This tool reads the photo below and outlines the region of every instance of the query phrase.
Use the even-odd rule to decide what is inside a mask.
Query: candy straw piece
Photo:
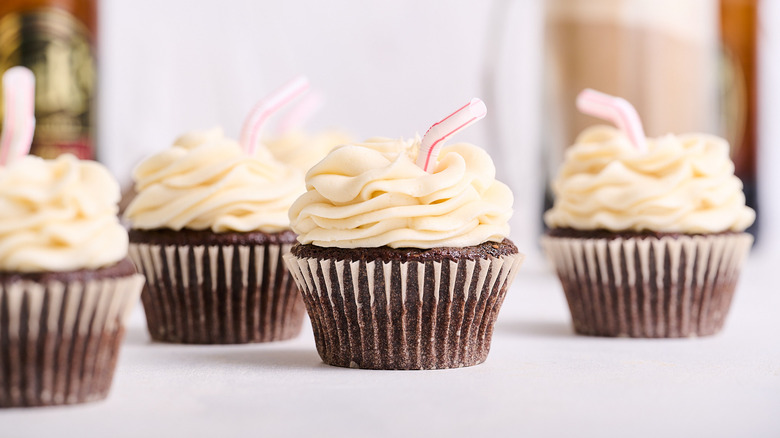
[[[641,121],[636,110],[629,102],[622,98],[613,96],[590,89],[585,89],[577,96],[576,103],[577,107],[582,113],[607,120],[612,122],[627,135],[632,144],[641,152],[646,152],[646,139]]]
[[[280,122],[277,128],[277,132],[280,134],[287,132],[294,128],[304,125],[306,121],[319,111],[324,106],[324,97],[321,93],[315,92],[310,92],[302,101],[289,112],[284,117]]]
[[[259,142],[259,137],[260,129],[264,122],[275,112],[288,103],[308,90],[309,86],[309,82],[305,76],[298,76],[257,103],[248,116],[244,123],[241,133],[241,144],[246,153],[253,155]]]
[[[0,137],[0,165],[5,165],[14,159],[29,154],[35,128],[34,106],[35,92],[35,78],[33,73],[25,67],[17,66],[9,69],[3,74],[2,81],[4,100],[4,112],[3,131]]]
[[[425,134],[421,142],[416,164],[425,171],[430,173],[433,171],[439,151],[444,141],[453,135],[485,117],[487,109],[483,101],[475,97],[468,103],[440,121],[432,125]]]

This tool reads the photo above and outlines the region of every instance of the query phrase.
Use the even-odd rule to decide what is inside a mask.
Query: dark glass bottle
[[[94,127],[96,79],[95,46],[97,26],[97,0],[1,0],[0,5],[0,74],[9,68],[18,65],[30,68],[36,76],[36,128],[30,153],[49,158],[69,152],[83,159],[93,159],[95,155],[94,136]]]
[[[757,64],[758,0],[720,0],[720,29],[724,55],[723,70],[723,123],[725,134],[732,147],[731,153],[735,166],[735,173],[743,182],[747,205],[757,211],[757,221],[747,230],[756,236],[760,217],[758,213],[757,190]]]

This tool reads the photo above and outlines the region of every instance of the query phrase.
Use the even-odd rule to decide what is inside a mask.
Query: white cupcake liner
[[[754,239],[748,233],[726,233],[722,234],[703,235],[601,239],[555,237],[545,236],[542,240],[543,247],[553,264],[562,284],[571,312],[575,331],[582,334],[602,336],[659,337],[682,337],[713,334],[721,330],[730,305],[740,270]]]
[[[140,274],[121,277],[83,281],[39,283],[27,280],[11,281],[0,285],[0,407],[44,406],[86,402],[105,398],[109,391],[126,320],[137,301],[142,288],[143,278]]]
[[[300,296],[282,261],[282,255],[289,252],[290,244],[197,246],[187,245],[160,245],[141,243],[130,243],[130,256],[147,280],[142,297],[149,330],[153,339],[166,342],[209,344],[265,342],[289,339],[298,335],[302,325],[304,310]]]
[[[329,259],[301,258],[291,255],[285,256],[285,261],[301,291],[311,320],[318,352],[325,363],[344,367],[382,369],[431,369],[469,366],[484,362],[488,354],[495,320],[508,288],[517,273],[524,258],[521,254],[475,260],[414,262],[348,261]]]

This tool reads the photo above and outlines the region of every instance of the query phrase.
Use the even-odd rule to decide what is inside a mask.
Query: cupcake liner
[[[105,398],[109,391],[121,341],[124,333],[124,325],[140,294],[143,277],[138,274],[124,277],[85,281],[39,283],[27,280],[10,281],[0,284],[0,407],[46,406],[87,402]]]
[[[475,260],[410,262],[352,261],[330,259],[300,258],[290,254],[285,256],[285,261],[301,291],[311,320],[318,352],[325,363],[336,366],[375,369],[433,369],[469,366],[484,362],[489,351],[494,324],[505,295],[524,258],[521,254]]]
[[[282,255],[289,252],[290,244],[196,246],[186,245],[159,245],[143,243],[130,243],[130,257],[148,280],[141,295],[150,333],[154,340],[168,342],[204,344],[225,344],[275,341],[293,338],[299,334],[302,324],[304,309],[300,296],[281,259]]]
[[[600,336],[661,337],[681,337],[710,335],[718,332],[722,327],[730,305],[740,270],[754,239],[747,232],[709,235],[600,239],[557,237],[545,236],[542,241],[543,247],[554,265],[563,287],[571,312],[574,328],[577,333]]]

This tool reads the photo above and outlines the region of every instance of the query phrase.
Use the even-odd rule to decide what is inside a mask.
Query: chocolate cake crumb
[[[134,243],[144,243],[164,245],[257,245],[295,243],[297,235],[292,230],[284,230],[279,232],[269,233],[260,231],[244,232],[234,232],[216,233],[210,230],[194,230],[184,229],[180,230],[162,229],[143,230],[139,229],[130,229],[129,234],[130,241]]]
[[[500,242],[486,242],[478,245],[466,247],[443,247],[426,249],[412,248],[391,248],[386,246],[371,248],[350,248],[322,247],[311,244],[297,244],[292,247],[291,253],[297,257],[356,261],[415,261],[420,262],[449,260],[456,261],[465,259],[470,260],[476,260],[491,257],[495,258],[518,253],[517,247],[507,238]]]
[[[59,281],[65,283],[77,281],[85,282],[109,278],[127,277],[136,273],[136,270],[129,258],[125,258],[112,265],[95,269],[85,269],[66,271],[28,272],[10,271],[0,271],[0,284],[9,284],[16,281],[26,280],[44,284],[53,281]]]
[[[690,233],[668,232],[661,232],[646,230],[639,231],[629,230],[612,231],[604,229],[588,230],[581,230],[570,228],[555,228],[548,231],[547,235],[551,237],[570,238],[601,239],[654,238],[659,239],[665,237],[677,238],[681,236],[702,236],[721,235],[738,234],[737,232],[731,231],[727,231],[716,233]]]

